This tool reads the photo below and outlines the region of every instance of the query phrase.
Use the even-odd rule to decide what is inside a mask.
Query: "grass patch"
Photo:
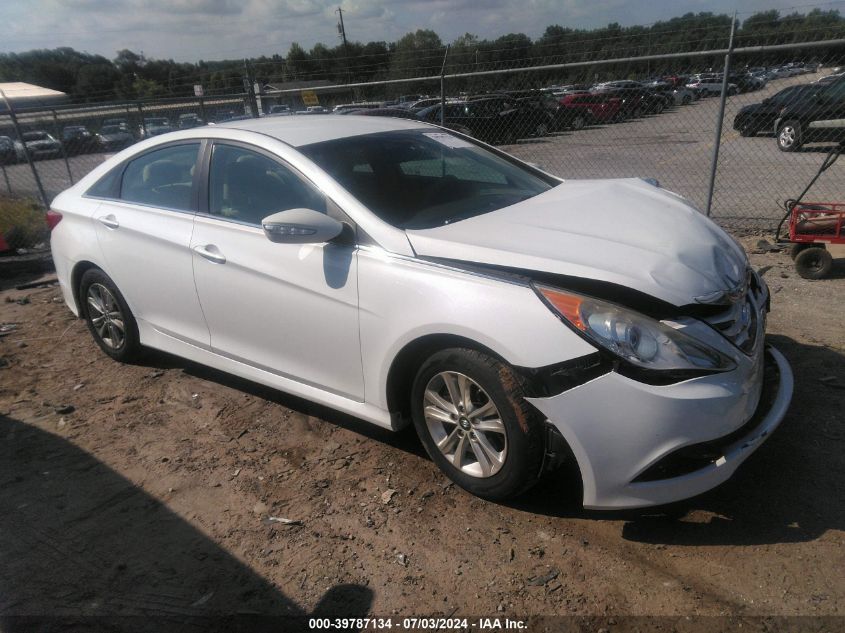
[[[48,234],[44,211],[38,203],[32,198],[16,198],[0,196],[0,232],[10,249],[31,248],[40,243],[46,241]]]

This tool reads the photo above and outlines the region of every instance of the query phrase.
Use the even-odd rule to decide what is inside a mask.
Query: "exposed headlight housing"
[[[733,370],[737,366],[730,358],[709,346],[659,321],[629,309],[597,299],[547,286],[536,284],[534,288],[551,310],[575,330],[600,348],[609,352],[626,363],[645,370],[666,371],[696,371],[704,373]]]

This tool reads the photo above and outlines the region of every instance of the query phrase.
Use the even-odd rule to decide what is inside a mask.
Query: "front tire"
[[[412,415],[417,432],[429,456],[451,480],[474,495],[491,500],[501,500],[516,496],[536,483],[540,476],[545,448],[544,420],[524,399],[524,381],[511,367],[486,354],[470,349],[454,348],[438,352],[425,361],[419,370],[412,388]]]
[[[85,320],[89,330],[98,346],[110,357],[121,362],[127,362],[137,357],[140,351],[140,346],[137,323],[122,295],[114,283],[101,269],[90,269],[84,273],[80,282],[79,296],[81,307],[81,315]]]

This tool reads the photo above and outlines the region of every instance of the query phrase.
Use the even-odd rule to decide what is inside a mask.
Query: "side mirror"
[[[303,208],[297,208],[278,212],[264,218],[262,224],[265,234],[270,241],[277,243],[299,244],[328,242],[340,235],[343,230],[343,224],[337,220],[315,210]]]

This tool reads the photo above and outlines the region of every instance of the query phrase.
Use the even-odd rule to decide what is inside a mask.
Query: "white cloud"
[[[5,26],[0,51],[15,51],[66,46],[111,57],[122,47],[144,52],[147,56],[183,60],[233,58],[263,54],[284,54],[294,40],[308,48],[319,41],[331,46],[338,42],[336,8],[342,3],[348,38],[353,41],[396,40],[407,32],[422,28],[433,28],[446,43],[469,31],[485,39],[522,31],[535,39],[551,24],[592,29],[614,21],[624,25],[648,23],[671,17],[667,12],[667,3],[638,0],[463,0],[43,0],[19,1],[0,0],[0,23]],[[673,16],[692,11],[733,12],[735,0],[678,0],[670,5]],[[742,8],[747,14],[754,11],[794,5],[794,0],[744,0]]]

